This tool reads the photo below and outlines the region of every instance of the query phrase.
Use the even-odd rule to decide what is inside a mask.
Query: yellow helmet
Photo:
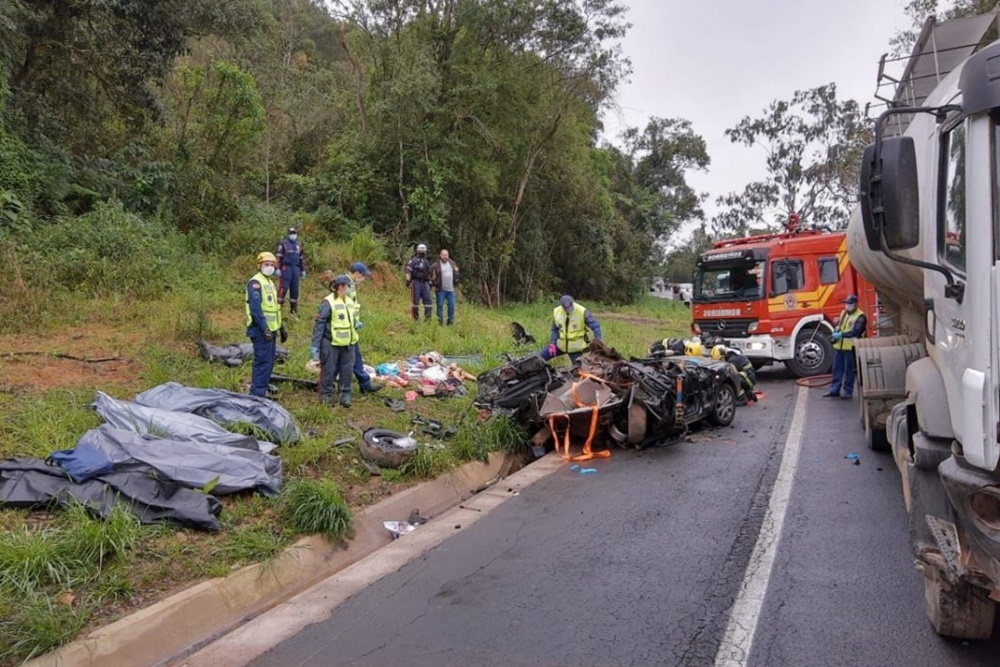
[[[277,264],[277,258],[273,253],[264,251],[258,254],[255,262],[259,265],[267,261]]]
[[[720,360],[724,358],[727,351],[726,346],[720,344],[712,347],[711,353],[711,357],[716,360]]]
[[[685,356],[702,356],[702,347],[700,343],[689,341],[685,341]]]

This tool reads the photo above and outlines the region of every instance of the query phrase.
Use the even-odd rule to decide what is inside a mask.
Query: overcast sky
[[[644,127],[649,117],[681,117],[692,121],[694,131],[705,138],[711,163],[708,173],[692,173],[688,178],[693,187],[710,195],[705,207],[709,220],[716,209],[714,199],[761,177],[764,163],[763,151],[732,144],[723,133],[746,115],[758,116],[773,99],[789,99],[794,92],[835,81],[840,99],[854,98],[863,106],[873,98],[879,57],[888,50],[889,38],[908,23],[903,13],[904,0],[626,0],[630,6],[629,21],[633,25],[622,44],[632,63],[631,81],[619,87],[616,110],[604,114],[607,135],[614,136],[625,126]]]

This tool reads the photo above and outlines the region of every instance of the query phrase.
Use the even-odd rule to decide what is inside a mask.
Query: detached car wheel
[[[712,426],[728,426],[734,419],[736,408],[736,392],[734,388],[731,384],[726,383],[719,386],[714,406],[706,419]]]

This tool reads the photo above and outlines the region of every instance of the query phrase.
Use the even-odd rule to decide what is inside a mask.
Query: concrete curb
[[[344,550],[317,536],[304,537],[273,561],[245,567],[226,577],[205,581],[146,608],[101,628],[53,652],[24,663],[25,667],[140,667],[158,665],[226,633],[238,626],[392,542],[392,538],[382,525],[383,520],[405,520],[415,508],[425,517],[434,517],[461,503],[491,481],[508,475],[516,463],[512,457],[493,453],[487,463],[472,462],[436,479],[405,490],[361,511],[355,518],[355,536]]]

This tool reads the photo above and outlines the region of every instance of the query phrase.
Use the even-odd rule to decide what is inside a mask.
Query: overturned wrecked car
[[[592,458],[595,447],[617,445],[641,448],[668,445],[680,441],[693,426],[704,423],[714,426],[728,426],[735,417],[739,380],[735,369],[729,362],[666,353],[658,356],[626,360],[613,349],[596,342],[572,369],[558,371],[536,355],[516,359],[483,374],[477,379],[479,391],[475,404],[481,409],[510,415],[523,426],[536,431],[534,444],[541,444],[553,436],[557,451],[568,452],[570,442],[583,443],[584,454],[575,458]]]

